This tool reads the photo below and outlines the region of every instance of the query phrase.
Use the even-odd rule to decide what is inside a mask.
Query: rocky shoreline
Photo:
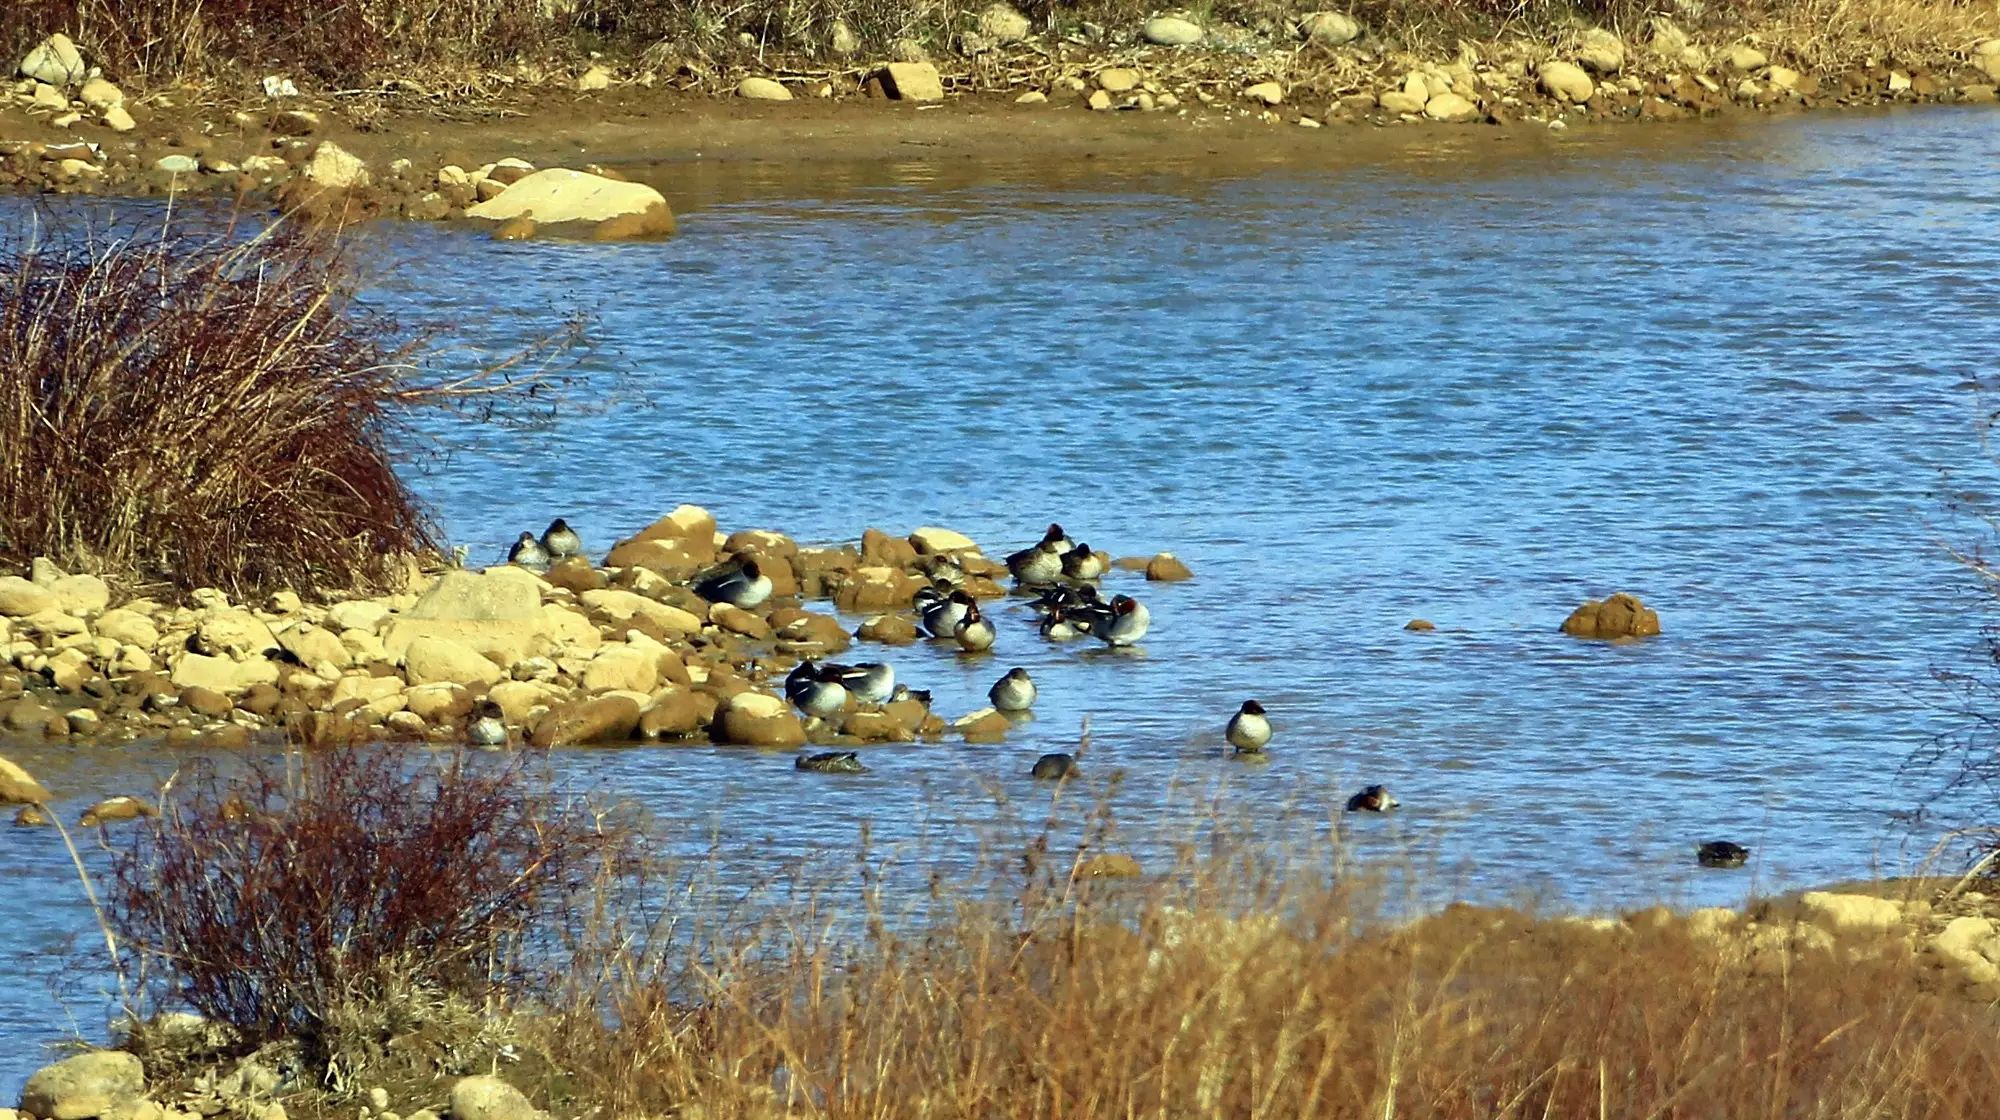
[[[946,719],[918,697],[844,708],[826,719],[805,721],[781,692],[785,672],[804,659],[825,659],[860,641],[892,648],[921,640],[912,598],[925,586],[949,585],[982,602],[1004,597],[1008,568],[950,529],[921,528],[901,538],[870,529],[854,547],[806,548],[776,532],[749,530],[723,535],[707,511],[685,505],[612,548],[601,567],[580,556],[559,560],[542,575],[521,566],[428,571],[411,562],[403,586],[390,594],[311,604],[287,590],[251,606],[212,588],[195,590],[182,603],[116,598],[104,580],[37,561],[27,576],[0,576],[0,645],[9,655],[0,679],[0,728],[9,734],[102,743],[157,737],[171,744],[237,750],[268,734],[318,746],[380,741],[464,743],[480,704],[496,704],[511,744],[539,747],[670,741],[715,742],[766,748],[906,742],[952,736],[995,742],[1012,725],[991,708]],[[701,572],[729,563],[753,562],[770,584],[769,598],[750,609],[704,599],[690,587]],[[1192,575],[1177,558],[1162,554],[1118,561],[1111,579],[1169,584]],[[805,608],[814,599],[863,620],[852,634],[834,614]]]
[[[1511,39],[1463,44],[1448,58],[1396,48],[1341,12],[1315,12],[1293,23],[1250,29],[1158,16],[1136,27],[1062,36],[1035,33],[1019,11],[993,4],[946,58],[906,42],[880,62],[832,51],[835,63],[753,71],[685,63],[595,61],[570,70],[535,65],[492,77],[477,106],[449,105],[408,80],[329,97],[272,74],[251,92],[181,83],[151,89],[101,73],[68,38],[54,35],[18,63],[16,80],[0,89],[0,190],[133,196],[219,194],[347,218],[484,219],[503,238],[547,232],[605,238],[662,237],[675,229],[667,200],[651,187],[626,182],[617,165],[664,158],[689,113],[726,116],[720,131],[746,131],[794,119],[845,124],[939,107],[1036,126],[1043,145],[1051,116],[1079,144],[1117,136],[1120,118],[1178,122],[1190,148],[1212,143],[1218,135],[1286,137],[1289,147],[1328,142],[1306,134],[1333,126],[1474,125],[1563,129],[1573,124],[1892,104],[1994,102],[2000,78],[2000,19],[1984,39],[1942,42],[1830,70],[1778,29],[1714,35],[1656,18],[1632,35],[1588,27],[1554,41]],[[588,133],[592,157],[573,170],[472,146],[563,148],[560,138]],[[503,119],[499,130],[461,123],[467,115]],[[632,126],[608,144],[596,130],[621,122]],[[415,130],[428,140],[398,142]]]

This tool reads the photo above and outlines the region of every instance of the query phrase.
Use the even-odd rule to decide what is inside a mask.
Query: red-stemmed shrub
[[[106,911],[128,961],[159,997],[231,1026],[252,1043],[287,1038],[333,1069],[358,1069],[396,1040],[442,1017],[481,1018],[563,966],[588,896],[617,871],[621,834],[557,790],[532,756],[430,755],[385,747],[292,755],[243,767],[234,775],[205,764],[179,776],[157,819],[147,821],[115,859]]]

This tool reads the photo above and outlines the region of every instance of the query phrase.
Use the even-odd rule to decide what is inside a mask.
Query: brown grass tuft
[[[418,382],[395,324],[356,305],[345,259],[327,239],[277,226],[247,241],[169,229],[142,236],[43,241],[22,234],[0,248],[0,558],[19,565],[36,556],[126,581],[251,592],[281,587],[346,589],[382,580],[405,555],[432,547],[431,524],[395,470],[392,455],[403,424],[415,410],[456,400],[458,390]]]

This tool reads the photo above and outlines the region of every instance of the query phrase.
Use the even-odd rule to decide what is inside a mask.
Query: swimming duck
[[[859,760],[857,751],[830,751],[799,756],[795,761],[795,770],[824,773],[864,773],[868,770]]]
[[[802,678],[797,669],[787,678],[786,695],[802,712],[810,717],[823,719],[839,713],[845,708],[848,700],[848,691],[839,681],[837,674],[817,668]],[[804,669],[809,662],[799,668]]]
[[[503,710],[493,700],[486,700],[474,707],[467,722],[467,739],[470,744],[482,747],[502,747],[506,745],[509,737]]]
[[[1024,668],[1014,667],[989,689],[989,698],[995,709],[1004,713],[1017,713],[1029,710],[1036,700],[1038,689]]]
[[[895,676],[893,667],[885,663],[863,663],[851,666],[828,663],[821,666],[822,674],[832,676],[860,703],[879,705],[888,702],[895,693]]]
[[[1085,582],[1094,581],[1103,577],[1110,565],[1105,553],[1092,550],[1086,543],[1079,543],[1074,549],[1062,555],[1061,562],[1063,575],[1070,580]]]
[[[1009,555],[1006,559],[1007,567],[1019,585],[1026,587],[1041,587],[1057,583],[1063,575],[1063,553],[1056,543],[1045,539],[1029,548]]]
[[[756,559],[745,559],[740,562],[732,562],[711,570],[697,581],[694,589],[697,595],[711,603],[724,603],[746,610],[762,605],[772,594],[772,581],[761,570]]]
[[[1379,813],[1399,807],[1400,803],[1381,785],[1371,785],[1351,797],[1347,802],[1345,807],[1348,812],[1364,811]]]
[[[1132,646],[1145,636],[1150,626],[1150,613],[1146,607],[1133,598],[1121,594],[1113,598],[1110,605],[1091,614],[1090,633],[1114,647]]]
[[[994,625],[984,617],[975,603],[967,607],[964,615],[953,630],[953,635],[962,649],[969,652],[984,652],[992,649],[996,636]]]
[[[1745,865],[1750,855],[1749,849],[1737,843],[1719,840],[1702,843],[1697,848],[1697,861],[1701,866],[1715,868],[1737,868]]]
[[[1259,702],[1253,699],[1244,701],[1239,710],[1228,722],[1226,730],[1227,741],[1240,753],[1260,753],[1271,738],[1272,730],[1263,708]]]
[[[1063,780],[1074,776],[1078,771],[1077,760],[1073,755],[1066,753],[1051,753],[1040,756],[1031,769],[1031,777],[1041,780]]]
[[[957,626],[966,616],[967,612],[976,608],[976,602],[970,594],[960,590],[953,590],[948,594],[932,600],[930,605],[922,610],[921,620],[927,632],[933,637],[945,638],[954,637]]]
[[[523,531],[508,553],[508,563],[533,571],[542,572],[548,569],[551,561],[549,552],[532,533]]]
[[[540,539],[540,544],[552,561],[580,556],[584,553],[580,537],[567,523],[565,519],[558,517],[549,524]]]

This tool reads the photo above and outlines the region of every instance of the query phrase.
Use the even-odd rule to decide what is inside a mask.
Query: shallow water
[[[1200,577],[1177,587],[1120,577],[1153,608],[1156,629],[1136,656],[1043,644],[1010,607],[998,656],[970,663],[927,647],[887,651],[902,677],[962,713],[1008,665],[1025,665],[1042,685],[1037,717],[1001,745],[871,749],[872,774],[845,780],[793,774],[788,758],[701,747],[576,753],[562,763],[580,781],[641,795],[711,838],[743,881],[812,853],[846,851],[867,819],[879,843],[922,841],[925,859],[961,864],[1000,818],[1040,814],[1026,767],[1091,719],[1093,793],[1116,771],[1119,814],[1155,836],[1185,835],[1212,810],[1296,822],[1369,780],[1389,783],[1405,809],[1344,829],[1350,851],[1433,869],[1432,890],[1588,904],[1733,901],[1764,889],[1902,870],[1931,843],[1888,816],[1916,806],[1896,767],[1949,723],[1931,669],[1963,663],[1977,636],[1963,574],[1940,552],[1940,485],[1991,491],[1973,385],[2000,352],[2000,277],[1987,172],[2000,152],[2000,113],[1938,111],[1617,130],[1514,148],[1450,131],[1349,165],[1278,163],[1229,175],[1124,167],[657,168],[649,172],[683,213],[683,236],[665,245],[500,244],[445,229],[394,230],[380,298],[492,351],[512,349],[575,308],[594,315],[584,395],[617,391],[608,408],[564,408],[540,429],[456,428],[423,482],[452,536],[491,560],[515,533],[564,514],[599,548],[683,501],[709,506],[725,527],[777,527],[813,543],[943,523],[1001,552],[1026,545],[1050,519],[1120,556],[1173,549]],[[0,1096],[9,1095],[63,1021],[43,995],[49,947],[90,929],[56,838],[42,831],[3,835],[1,949],[25,966],[0,988]],[[88,757],[38,746],[21,759],[52,785],[106,792],[143,786],[175,763],[159,751]],[[1579,644],[1554,631],[1577,601],[1624,589],[1660,609],[1666,635],[1639,645]],[[1243,767],[1220,756],[1220,724],[1244,696],[1260,697],[1280,728],[1268,766]],[[1690,847],[1718,836],[1756,849],[1752,872],[1697,872]],[[1441,632],[1403,632],[1420,615]]]

